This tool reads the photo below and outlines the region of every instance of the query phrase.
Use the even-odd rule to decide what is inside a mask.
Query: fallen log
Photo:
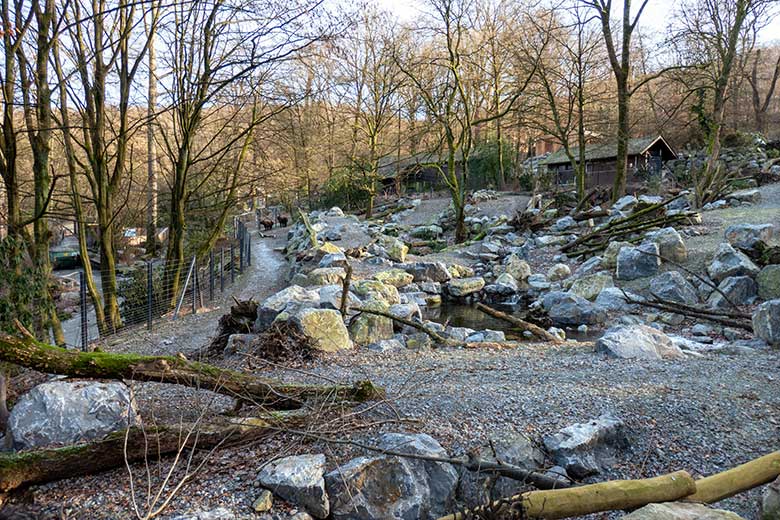
[[[219,393],[264,407],[281,410],[300,408],[307,399],[322,398],[351,401],[364,401],[384,398],[384,390],[367,381],[359,381],[351,385],[310,385],[286,384],[257,377],[251,374],[226,369],[176,356],[148,356],[126,353],[86,352],[74,351],[48,345],[28,336],[21,338],[0,333],[0,361],[4,361],[46,373],[96,379],[115,379],[177,384]]]
[[[238,445],[260,438],[264,435],[284,428],[301,426],[307,417],[297,412],[279,412],[261,417],[235,419],[221,423],[195,423],[146,428],[134,427],[110,434],[102,440],[71,446],[30,451],[0,453],[0,492],[7,492],[22,486],[45,483],[61,479],[92,474],[121,466],[128,462],[145,460],[156,461],[162,456],[178,452],[181,448],[204,450]]]
[[[513,325],[522,332],[526,331],[530,332],[539,339],[554,343],[563,343],[560,338],[531,323],[505,313],[477,301],[475,307],[488,315],[507,322]]]
[[[780,476],[780,451],[774,452],[731,469],[696,481],[696,492],[685,498],[685,501],[707,503],[713,503],[728,498],[737,494],[770,482]]]
[[[371,314],[391,319],[425,333],[430,336],[434,342],[450,346],[459,346],[464,343],[451,340],[440,335],[436,332],[424,326],[424,324],[412,320],[397,316],[388,312],[359,307],[352,307],[351,310],[362,313]]]
[[[750,316],[745,314],[724,312],[692,306],[676,302],[671,303],[656,299],[652,300],[638,300],[630,297],[623,291],[627,303],[638,305],[672,313],[705,320],[722,325],[741,329],[753,332],[752,322],[750,320]]]
[[[470,511],[460,512],[440,518],[439,520],[465,520],[471,518],[501,518],[511,511],[518,518],[558,519],[585,515],[603,511],[633,509],[650,503],[674,501],[693,494],[696,490],[696,482],[685,470],[649,479],[612,481],[570,488],[527,492],[483,506]]]

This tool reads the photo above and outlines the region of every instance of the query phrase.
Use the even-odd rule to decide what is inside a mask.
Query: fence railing
[[[154,324],[164,320],[175,320],[186,314],[195,314],[198,310],[223,297],[224,293],[236,283],[237,279],[251,263],[251,235],[244,221],[238,218],[234,221],[235,233],[229,243],[212,249],[204,257],[193,256],[180,263],[172,263],[161,260],[147,261],[144,265],[122,270],[118,274],[118,295],[122,325],[119,329],[101,330],[87,288],[83,271],[79,273],[79,289],[78,346],[87,351],[91,342],[131,329],[143,327],[150,331],[154,329]],[[177,271],[179,275],[178,289],[174,289]]]

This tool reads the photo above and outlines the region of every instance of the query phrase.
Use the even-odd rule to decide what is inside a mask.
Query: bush
[[[335,206],[350,210],[366,208],[368,200],[368,193],[361,173],[350,169],[336,170],[321,189],[321,194],[319,198],[319,206],[322,208],[329,208]]]
[[[499,170],[499,149],[498,142],[494,141],[489,141],[476,146],[474,151],[469,159],[469,170],[470,174],[468,186],[471,190],[500,187],[502,183]],[[513,162],[514,156],[512,148],[508,143],[503,143],[503,151],[505,175],[508,179],[513,168]]]
[[[0,240],[0,330],[11,333],[18,333],[14,321],[17,320],[31,330],[36,310],[36,295],[40,294],[47,279],[33,265],[26,253],[25,245],[21,239],[17,240],[10,236]]]

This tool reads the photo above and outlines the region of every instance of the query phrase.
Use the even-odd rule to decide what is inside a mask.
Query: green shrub
[[[468,188],[473,190],[487,188],[494,188],[502,186],[502,181],[499,170],[499,149],[498,142],[494,141],[489,141],[476,146],[469,159],[469,182]],[[513,169],[513,163],[514,155],[511,145],[507,143],[503,143],[504,170],[507,181]]]

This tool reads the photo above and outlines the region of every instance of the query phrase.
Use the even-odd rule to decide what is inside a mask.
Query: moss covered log
[[[296,428],[305,423],[306,416],[299,411],[287,412],[278,412],[261,417],[237,419],[220,423],[189,424],[141,429],[137,427],[113,433],[101,440],[73,446],[22,452],[0,453],[0,492],[7,492],[19,487],[96,473],[121,466],[128,462],[145,460],[154,461],[165,455],[175,453],[181,448],[205,450],[236,445],[257,439],[268,433],[285,428]]]
[[[123,353],[89,352],[72,351],[42,343],[31,337],[18,337],[0,334],[0,361],[4,361],[46,373],[85,378],[129,380],[176,384],[208,390],[272,409],[282,410],[299,408],[306,400],[319,398],[337,401],[365,401],[383,398],[385,392],[368,381],[360,381],[350,385],[312,385],[286,384],[257,377],[251,374],[226,369],[176,356],[147,356]]]
[[[688,501],[704,503],[713,503],[735,495],[742,492],[770,482],[780,476],[780,451],[776,451],[726,471],[700,479],[696,481],[696,492],[684,500]]]

